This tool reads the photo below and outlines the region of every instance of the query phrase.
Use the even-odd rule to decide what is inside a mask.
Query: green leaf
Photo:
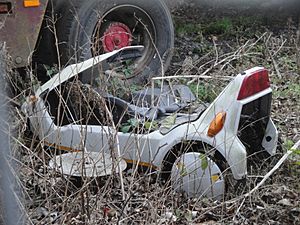
[[[153,129],[157,129],[158,127],[158,125],[156,121],[151,121],[153,122],[148,121],[147,120],[144,124],[145,129],[148,130]]]
[[[128,77],[132,75],[132,74],[131,70],[127,69],[126,69],[123,71],[125,75],[125,77]]]
[[[183,177],[187,175],[187,171],[185,166],[184,163],[178,162],[177,164],[177,168],[178,168],[180,172],[180,176],[184,176]]]
[[[130,129],[131,129],[131,125],[125,125],[127,126],[122,126],[121,128],[121,132],[125,133],[129,133]]]
[[[47,76],[51,77],[53,75],[57,73],[58,71],[57,67],[55,65],[52,67],[51,67],[47,65],[43,65],[46,70],[46,72]]]
[[[175,124],[177,115],[176,113],[173,114],[165,118],[162,122],[162,127],[169,129]]]
[[[133,127],[137,127],[139,125],[139,121],[137,119],[133,118],[131,119],[130,119],[127,121],[129,125],[131,125]]]
[[[151,126],[152,126],[152,122],[148,122],[148,121],[144,123],[144,125],[145,129],[150,130]]]
[[[192,213],[192,211],[188,210],[187,211],[185,214],[185,217],[188,222],[191,222],[193,218]]]
[[[200,153],[201,166],[202,170],[206,170],[208,166],[208,161],[206,156],[205,155],[205,154]]]
[[[293,154],[295,154],[300,155],[300,150],[293,150]]]
[[[286,140],[283,145],[284,145],[285,148],[289,150],[290,149],[293,147],[294,143],[292,140]]]
[[[182,211],[179,209],[175,209],[175,216],[179,218],[182,216]]]
[[[133,60],[130,59],[125,61],[126,66],[130,66],[134,63]]]

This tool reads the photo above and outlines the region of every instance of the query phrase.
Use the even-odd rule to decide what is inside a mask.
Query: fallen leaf
[[[176,113],[173,114],[167,117],[163,120],[161,125],[163,125],[161,126],[167,129],[169,129],[175,124],[177,115]]]
[[[293,206],[293,205],[290,201],[289,199],[280,199],[282,200],[278,201],[278,204],[285,206]]]
[[[208,166],[208,161],[206,156],[205,155],[205,154],[200,153],[201,166],[202,170],[206,170]]]

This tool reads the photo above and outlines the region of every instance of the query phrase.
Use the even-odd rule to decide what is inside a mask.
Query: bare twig
[[[297,64],[298,72],[300,75],[300,18],[299,16],[298,27],[296,38],[296,48]]]
[[[290,149],[292,150],[287,151],[277,163],[273,168],[273,169],[268,172],[261,181],[261,182],[254,187],[251,191],[244,195],[245,198],[250,196],[263,185],[268,178],[282,165],[285,161],[294,151],[294,150],[299,149],[300,144],[300,140]]]
[[[278,78],[282,78],[282,76],[279,70],[278,65],[274,58],[272,53],[271,53],[269,48],[268,45],[269,39],[271,38],[272,34],[270,34],[264,42],[264,43],[267,53],[269,56],[272,62],[274,68],[278,77]]]

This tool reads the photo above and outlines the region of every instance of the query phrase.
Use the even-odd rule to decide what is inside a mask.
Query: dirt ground
[[[79,188],[71,181],[50,171],[46,165],[49,160],[48,152],[43,150],[40,144],[33,135],[23,135],[25,127],[19,125],[19,132],[18,143],[22,143],[21,150],[22,159],[20,163],[20,183],[24,191],[24,205],[27,215],[33,224],[193,224],[197,225],[228,224],[300,224],[300,169],[295,160],[289,160],[256,192],[249,197],[231,193],[227,193],[227,197],[222,201],[215,201],[207,199],[186,199],[183,195],[173,193],[168,187],[155,182],[157,177],[155,173],[145,173],[139,170],[131,170],[127,171],[124,178],[125,190],[127,196],[126,201],[122,200],[120,181],[119,177],[110,177],[106,180],[98,181],[101,188],[96,193],[89,185],[96,181],[83,180],[83,186]],[[275,164],[282,155],[292,144],[300,139],[300,72],[297,62],[297,50],[299,38],[297,32],[299,18],[297,14],[272,12],[244,9],[239,10],[229,7],[218,10],[213,6],[201,7],[203,8],[188,7],[172,10],[175,23],[175,44],[173,60],[167,73],[169,75],[207,75],[211,78],[199,80],[196,85],[202,87],[195,89],[195,84],[190,84],[196,95],[206,102],[211,102],[225,86],[230,78],[242,71],[257,65],[264,66],[269,70],[273,90],[272,117],[280,133],[281,141],[276,156],[261,160],[259,155],[251,157],[248,167],[249,178],[244,186],[244,193],[251,190]],[[25,122],[21,116],[18,123]]]

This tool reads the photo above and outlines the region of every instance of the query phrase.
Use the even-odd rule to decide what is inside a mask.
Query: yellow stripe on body
[[[51,143],[44,141],[44,144],[49,147],[55,148],[59,150],[70,152],[81,152],[81,150],[74,149],[70,147],[63,146]],[[127,163],[134,164],[141,166],[150,167],[148,168],[158,169],[158,167],[153,165],[153,164],[145,162],[143,162],[135,160],[127,159],[123,158]]]

